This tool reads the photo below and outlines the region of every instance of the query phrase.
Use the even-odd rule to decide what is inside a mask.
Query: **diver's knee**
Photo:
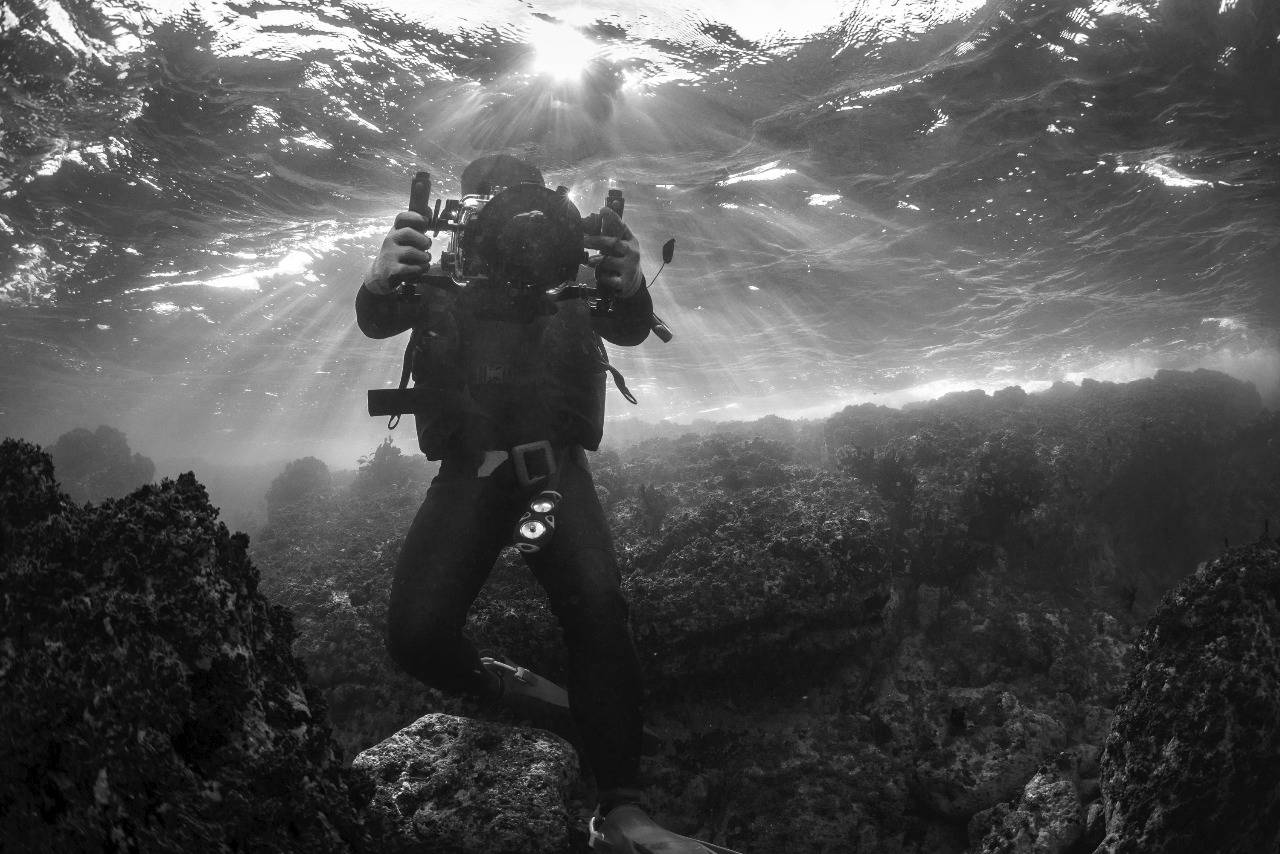
[[[625,596],[617,585],[613,585],[590,591],[587,598],[587,606],[585,610],[597,619],[610,623],[621,622],[625,623],[630,617],[629,605]]]
[[[558,615],[563,622],[597,626],[603,626],[627,624],[630,614],[628,602],[621,589],[616,564],[609,555],[602,552],[594,571],[586,573],[573,590],[560,605]]]
[[[388,622],[387,632],[384,639],[386,651],[394,663],[401,669],[425,680],[432,680],[436,669],[432,663],[440,659],[440,652],[448,643],[448,633],[428,619],[409,620],[391,618]]]

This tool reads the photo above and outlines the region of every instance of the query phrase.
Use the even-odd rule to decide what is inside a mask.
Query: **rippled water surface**
[[[854,401],[902,402],[965,387],[1042,386],[1059,379],[1140,377],[1162,367],[1220,367],[1276,393],[1280,193],[1280,5],[1267,0],[1042,2],[635,2],[612,5],[494,0],[466,4],[55,2],[0,2],[0,300],[0,431],[48,443],[72,427],[111,423],[152,454],[284,457],[315,453],[346,461],[380,440],[384,425],[364,415],[364,390],[396,382],[402,343],[367,341],[354,329],[351,302],[360,277],[418,169],[429,169],[448,195],[469,159],[495,149],[523,151],[586,210],[598,206],[610,186],[622,187],[652,277],[663,240],[677,237],[677,256],[654,286],[655,306],[677,337],[614,354],[641,406],[612,397],[609,414],[652,420],[822,414]]]

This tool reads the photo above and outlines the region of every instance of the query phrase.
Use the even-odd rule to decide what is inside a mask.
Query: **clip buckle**
[[[511,456],[518,482],[523,486],[531,486],[547,479],[555,474],[557,467],[555,454],[551,444],[548,440],[541,440],[511,447]],[[541,454],[541,464],[545,469],[545,473],[530,473],[529,458],[530,454]],[[535,457],[535,465],[539,458]]]

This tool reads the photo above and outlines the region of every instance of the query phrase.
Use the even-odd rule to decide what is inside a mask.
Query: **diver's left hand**
[[[640,290],[644,283],[637,240],[618,214],[606,207],[584,218],[584,248],[598,250],[600,254],[591,256],[586,263],[594,268],[597,285],[607,295],[625,298],[632,297]]]

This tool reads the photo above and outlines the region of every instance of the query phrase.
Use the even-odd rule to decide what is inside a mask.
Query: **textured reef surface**
[[[1200,371],[1123,384],[1062,385],[1040,395],[964,393],[903,410],[856,406],[822,422],[755,421],[656,437],[594,455],[597,488],[614,532],[659,744],[644,766],[651,810],[673,829],[752,852],[1055,853],[1274,849],[1280,791],[1271,773],[1280,716],[1280,554],[1271,538],[1280,508],[1280,418],[1263,408],[1252,386]],[[289,466],[268,494],[270,519],[252,549],[218,523],[199,485],[189,476],[98,505],[74,506],[57,490],[47,459],[28,445],[4,444],[3,762],[0,819],[42,847],[109,838],[151,840],[160,851],[200,837],[230,850],[261,838],[261,850],[339,850],[492,851],[579,851],[593,790],[565,743],[428,690],[394,671],[382,646],[386,598],[399,541],[423,493],[428,470],[384,445],[344,481],[312,459]],[[468,630],[485,649],[557,679],[565,666],[558,628],[522,562],[506,554],[476,606]],[[343,769],[329,724],[354,765]]]
[[[539,730],[436,713],[429,714],[357,756],[352,766],[372,779],[377,787],[369,809],[392,828],[392,839],[405,854],[484,851],[493,854],[530,854],[534,852],[564,852],[571,847],[571,824],[567,810],[571,785],[578,772],[578,759],[570,745],[558,737]]]
[[[852,407],[823,422],[760,421],[716,426],[708,432],[662,435],[595,455],[592,468],[615,535],[644,666],[651,724],[665,739],[645,767],[653,810],[677,830],[749,850],[816,852],[1093,851],[1115,822],[1103,792],[1100,759],[1133,663],[1134,645],[1163,595],[1225,547],[1257,540],[1280,513],[1280,419],[1262,407],[1254,388],[1217,373],[1165,373],[1139,382],[1062,384],[1042,394],[973,392],[907,408]],[[352,753],[385,738],[426,711],[478,714],[393,672],[380,646],[387,588],[399,542],[424,488],[425,473],[387,455],[376,479],[366,468],[346,490],[318,489],[277,505],[255,551],[269,590],[298,614],[299,652],[328,698],[338,736]],[[557,678],[565,666],[557,626],[518,557],[506,555],[477,604],[468,629],[482,646]],[[578,822],[591,807],[588,780],[574,796]]]
[[[1268,541],[1231,551],[1200,569],[1166,597],[1138,643],[1133,672],[1117,711],[1102,760],[1102,791],[1106,805],[1109,852],[1280,851],[1280,780],[1273,769],[1280,752],[1280,548]]]
[[[0,590],[0,825],[4,851],[271,851],[346,852],[375,850],[358,805],[368,797],[368,785],[343,767],[318,695],[291,650],[294,633],[290,614],[258,593],[258,576],[246,553],[247,538],[227,532],[197,481],[188,475],[97,505],[77,506],[58,490],[49,457],[30,444],[6,439],[0,447]]]

